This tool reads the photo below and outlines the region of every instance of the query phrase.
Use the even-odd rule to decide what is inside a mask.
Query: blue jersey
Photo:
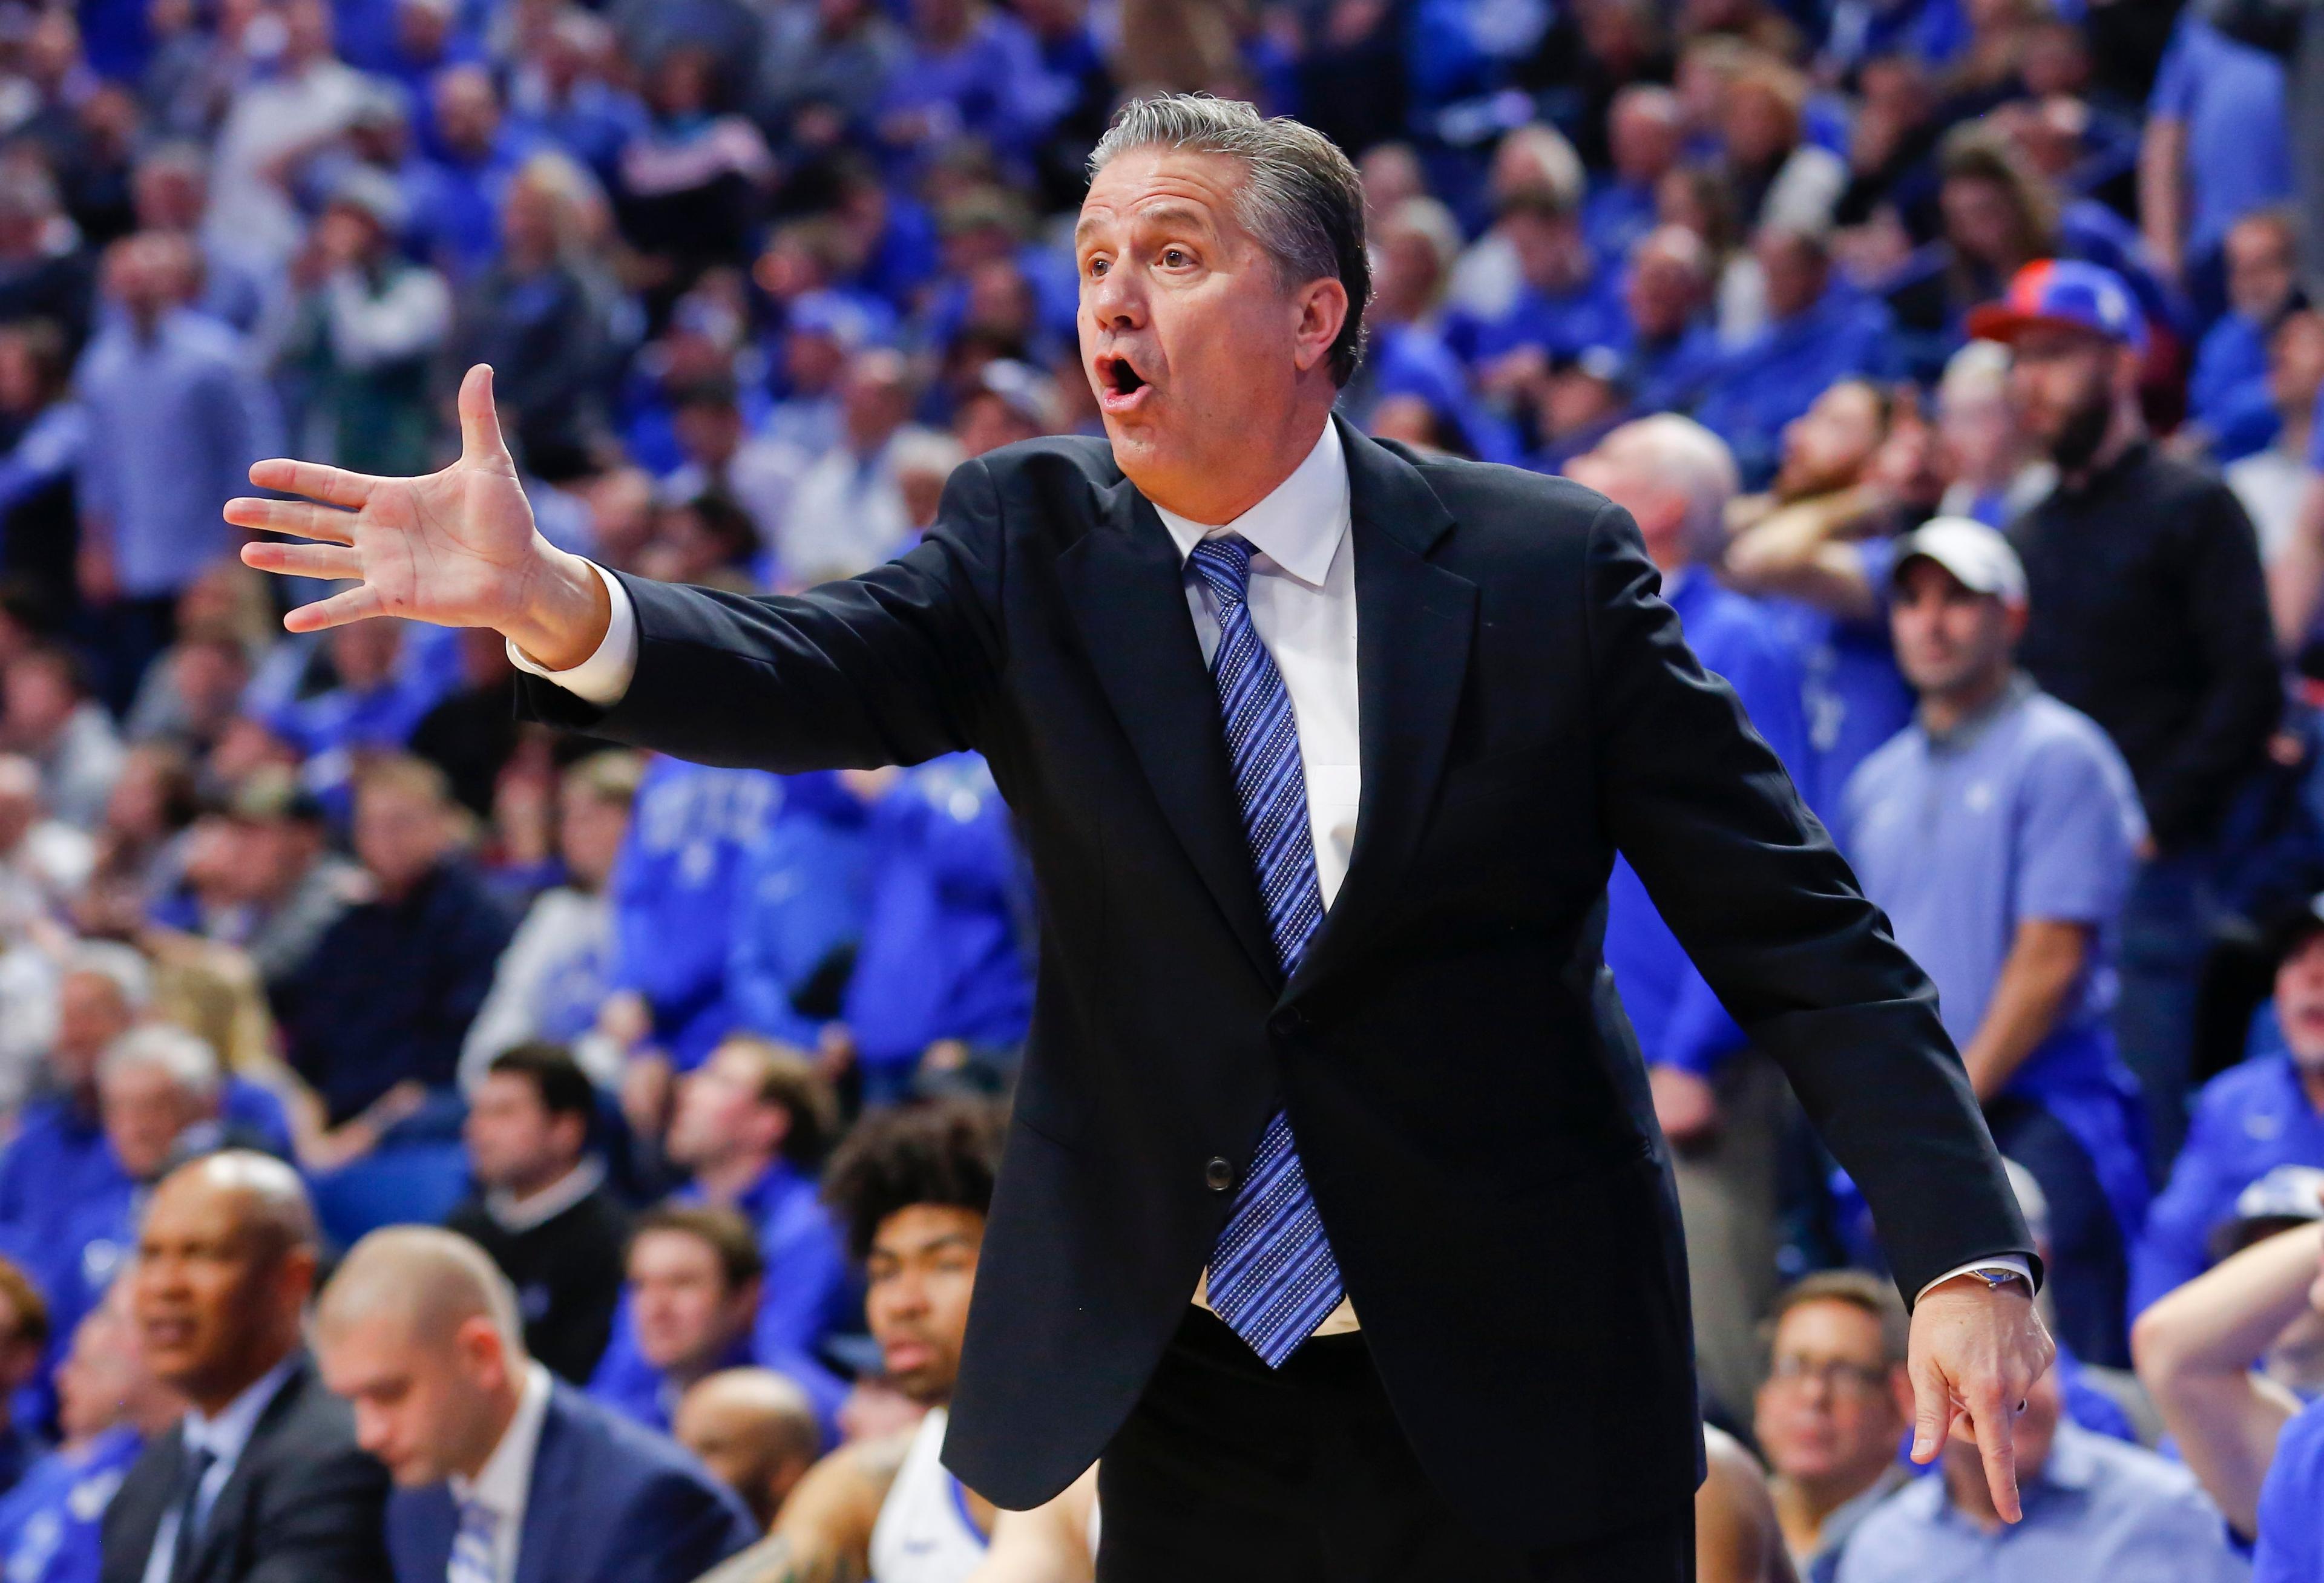
[[[841,965],[861,939],[866,902],[869,811],[834,774],[826,772],[788,778],[779,815],[747,855],[738,887],[727,985],[735,1017],[742,1027],[812,1050],[822,1025],[835,1018]],[[828,994],[832,1003],[809,1013],[798,1002]]]
[[[2311,1404],[2283,1428],[2261,1492],[2257,1513],[2257,1544],[2250,1583],[2313,1583],[2324,1575],[2324,1404]]]
[[[100,1575],[102,1516],[143,1445],[136,1431],[124,1425],[109,1430],[76,1451],[57,1450],[39,1460],[0,1504],[0,1583],[97,1583]]]

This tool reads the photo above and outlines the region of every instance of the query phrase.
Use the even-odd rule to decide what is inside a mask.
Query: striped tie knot
[[[1244,603],[1247,596],[1252,546],[1238,533],[1203,539],[1191,553],[1189,561],[1222,606]]]

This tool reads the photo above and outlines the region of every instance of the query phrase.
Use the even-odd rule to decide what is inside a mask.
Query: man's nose
[[[1085,299],[1095,322],[1104,328],[1134,328],[1143,321],[1143,294],[1129,270],[1116,269],[1085,281]]]

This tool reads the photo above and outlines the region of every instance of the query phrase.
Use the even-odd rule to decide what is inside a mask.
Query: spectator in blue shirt
[[[1489,460],[1513,460],[1516,442],[1507,425],[1474,397],[1466,369],[1444,339],[1440,311],[1447,281],[1460,254],[1459,228],[1449,210],[1431,198],[1416,197],[1399,201],[1370,231],[1375,255],[1374,294],[1368,318],[1370,338],[1365,359],[1341,398],[1342,410],[1356,423],[1373,432],[1381,409],[1400,400],[1418,402],[1438,430],[1443,447]]]
[[[1775,472],[1784,426],[1807,411],[1820,395],[1840,380],[1888,372],[1894,322],[1887,307],[1833,275],[1826,242],[1815,233],[1772,225],[1758,232],[1752,248],[1765,280],[1769,322],[1763,331],[1728,357],[1698,401],[1694,415],[1732,446],[1747,488],[1763,485]]]
[[[151,993],[151,971],[134,948],[113,942],[83,943],[66,964],[58,987],[57,1032],[46,1055],[43,1091],[19,1112],[17,1133],[0,1157],[0,1241],[21,1257],[54,1248],[77,1207],[110,1188],[120,1175],[102,1133],[96,1083],[97,1063],[107,1047],[133,1026]]]
[[[1563,195],[1545,187],[1528,186],[1512,190],[1501,200],[1494,231],[1513,249],[1520,282],[1514,298],[1502,310],[1482,316],[1465,310],[1455,314],[1446,328],[1447,341],[1463,359],[1478,368],[1480,382],[1489,391],[1509,382],[1513,370],[1596,345],[1619,345],[1628,338],[1617,272],[1603,266],[1584,236],[1579,211]]]
[[[1739,1409],[1758,1376],[1762,1346],[1754,1326],[1775,1286],[1777,1104],[1771,1070],[1763,1060],[1734,1061],[1745,1038],[1688,958],[1628,863],[1618,860],[1610,879],[1603,951],[1646,1060],[1658,1120],[1678,1152],[1679,1190],[1687,1221],[1699,1361],[1714,1397]],[[1751,722],[1788,767],[1803,768],[1806,749],[1800,671],[1760,605],[1719,584],[1712,570],[1736,483],[1733,462],[1718,438],[1688,419],[1663,413],[1623,426],[1567,469],[1574,480],[1601,491],[1632,513],[1695,655],[1730,685]]]
[[[1937,519],[1898,544],[1891,617],[1899,663],[1921,697],[1917,722],[1858,767],[1844,792],[1837,830],[1869,897],[1887,913],[1897,939],[1928,971],[1939,989],[1942,1016],[2004,1152],[2030,1170],[2047,1201],[2052,1247],[2049,1283],[2061,1339],[2089,1362],[2126,1365],[2126,1247],[2144,1217],[2147,1180],[2137,1091],[2116,1056],[2109,1026],[2117,922],[2145,825],[2126,766],[2096,722],[2042,693],[2015,669],[2013,652],[2027,615],[2024,573],[2006,538],[1967,519]]]
[[[938,149],[963,136],[975,137],[1004,160],[1023,160],[1046,125],[1045,117],[1063,110],[1049,86],[1038,43],[1030,31],[1011,12],[966,0],[914,0],[909,8],[910,49],[893,72],[875,114],[878,132],[899,170],[916,170]]]
[[[2211,1238],[2234,1218],[2238,1196],[2251,1185],[2284,1165],[2324,1168],[2324,915],[2312,905],[2292,913],[2276,937],[2279,957],[2273,981],[2273,1017],[2283,1047],[2263,1051],[2210,1081],[2196,1099],[2186,1141],[2150,1211],[2132,1260],[2131,1312],[2135,1315],[2203,1271],[2210,1263]]]
[[[927,1081],[996,1079],[1012,1068],[1032,1010],[1030,976],[1020,943],[1024,880],[1006,806],[983,760],[973,754],[949,754],[900,773],[873,807],[869,826],[868,892],[862,944],[843,1010],[868,1104],[899,1099]]]
[[[611,79],[616,61],[613,32],[600,17],[577,6],[562,9],[539,35],[533,49],[521,59],[511,86],[509,125],[520,134],[556,146],[583,163],[602,183],[613,180],[622,147],[644,127],[645,111],[636,97]]]
[[[1639,412],[1688,410],[1720,370],[1725,354],[1707,311],[1714,284],[1712,257],[1699,235],[1686,227],[1665,225],[1646,235],[1629,253],[1623,301],[1629,323],[1627,378]]]
[[[2090,1432],[2062,1418],[2058,1376],[2051,1370],[2028,1388],[2026,1409],[2015,1422],[2016,1468],[2024,1519],[2014,1525],[2004,1522],[1992,1505],[1976,1445],[1961,1438],[1947,1444],[1938,1475],[1914,1481],[1866,1516],[1846,1545],[1837,1570],[1837,1583],[1929,1583],[1929,1579],[1978,1578],[1994,1583],[2235,1583],[2246,1575],[2246,1564],[2230,1548],[2220,1513],[2185,1469],[2145,1450]]]
[[[1582,207],[1582,223],[1586,240],[1598,258],[1625,258],[1658,221],[1657,189],[1665,175],[1676,166],[1684,151],[1687,121],[1679,97],[1665,86],[1635,82],[1614,95],[1606,120],[1611,168],[1593,184]]]
[[[448,68],[435,78],[430,91],[439,161],[434,203],[421,219],[429,260],[457,285],[473,279],[488,264],[501,245],[501,216],[508,186],[533,148],[526,133],[506,124],[492,75],[482,64],[463,64]]]
[[[2284,64],[2271,53],[2229,38],[2199,14],[2182,12],[2153,83],[2140,155],[2140,220],[2150,255],[2163,273],[2214,314],[2223,304],[2219,253],[2229,227],[2246,214],[2286,202],[2292,195]]]
[[[405,746],[421,718],[438,700],[439,693],[422,677],[409,674],[402,663],[405,624],[391,619],[334,629],[327,645],[336,684],[324,692],[294,700],[272,713],[268,722],[274,733],[309,759],[304,778],[318,796],[343,800],[355,754],[365,751],[394,751]]]
[[[2224,244],[2227,310],[2205,332],[2198,346],[2187,391],[2190,420],[2208,442],[2213,460],[2224,464],[2264,449],[2275,436],[2278,421],[2268,380],[2268,343],[2273,331],[2295,303],[2299,281],[2296,217],[2287,209],[2269,208],[2241,217],[2227,233]]]
[[[632,820],[612,882],[614,940],[611,983],[641,998],[650,1017],[652,1043],[678,1072],[696,1066],[734,1024],[726,983],[736,898],[747,861],[780,804],[780,782],[764,772],[709,768],[659,757],[650,762],[639,787]]]
[[[816,772],[787,778],[781,811],[749,856],[739,885],[727,988],[741,1027],[809,1050],[818,1046],[824,1027],[838,1018],[842,994],[862,933],[869,854],[869,810],[854,791],[853,772]]]

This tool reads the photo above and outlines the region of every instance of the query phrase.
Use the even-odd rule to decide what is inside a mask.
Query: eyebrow
[[[1206,214],[1194,206],[1179,202],[1170,202],[1137,209],[1130,217],[1133,224],[1175,225],[1199,231],[1207,235],[1216,229]],[[1087,233],[1096,228],[1099,223],[1094,217],[1085,215],[1076,225],[1074,235],[1074,246],[1081,246]]]

